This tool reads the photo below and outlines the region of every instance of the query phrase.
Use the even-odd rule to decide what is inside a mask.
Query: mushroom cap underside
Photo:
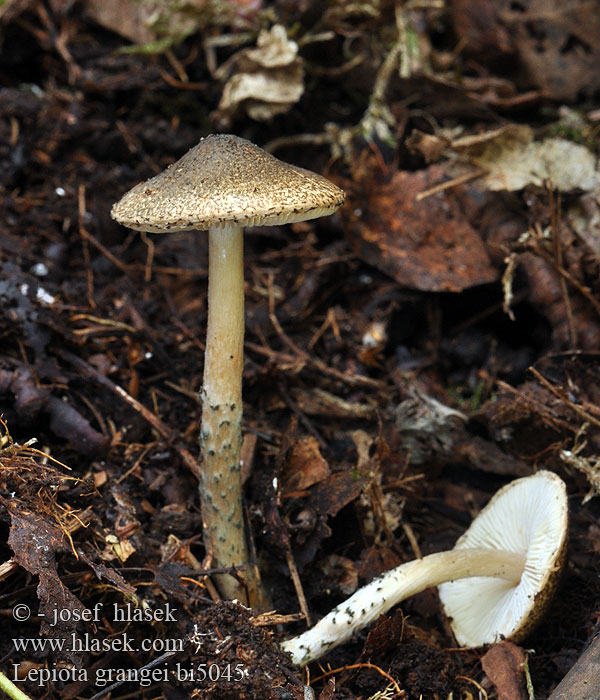
[[[231,224],[243,226],[284,224],[330,215],[341,206],[346,196],[343,191],[321,175],[284,163],[247,140],[231,135],[211,135],[203,139],[180,159],[154,177],[133,187],[112,208],[111,215],[118,222],[130,228],[157,233],[196,229],[205,229]]]
[[[508,581],[496,578],[478,577],[441,584],[438,588],[441,602],[450,621],[457,641],[462,646],[478,646],[508,638],[518,641],[528,633],[545,611],[555,589],[565,555],[568,527],[568,504],[565,484],[556,474],[541,470],[532,476],[515,480],[500,490],[480,513],[456,544],[454,549],[466,549],[482,547],[514,552],[526,556],[525,568],[520,581],[516,586]]]

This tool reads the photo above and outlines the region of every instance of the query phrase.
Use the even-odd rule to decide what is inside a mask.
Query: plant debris
[[[548,698],[566,686],[579,698],[595,648],[598,600],[600,407],[600,199],[598,177],[600,11],[597,0],[497,0],[403,3],[298,0],[122,1],[9,0],[0,6],[0,332],[0,518],[4,528],[0,668],[33,699],[91,697],[113,685],[112,696],[350,700],[506,697]],[[202,466],[198,443],[207,303],[207,236],[201,231],[163,236],[130,232],[110,219],[110,207],[133,185],[157,174],[208,134],[228,129],[292,163],[322,173],[347,191],[347,204],[329,219],[248,230],[242,472],[249,539],[271,600],[269,612],[261,615],[220,599],[213,580],[222,573],[203,542],[197,480]],[[388,568],[449,548],[498,487],[544,468],[566,481],[572,510],[568,568],[549,614],[521,649],[502,644],[488,649],[458,650],[434,589],[425,591],[379,619],[305,675],[282,654],[279,642],[303,632],[351,593]],[[149,615],[128,622],[114,610]],[[240,682],[222,675],[243,664]],[[178,666],[207,676],[177,675]]]
[[[254,119],[264,121],[268,120],[276,115],[289,111],[300,99],[304,91],[304,71],[296,42],[289,40],[282,25],[276,24],[269,30],[262,30],[258,36],[256,49],[243,49],[231,57],[227,63],[219,67],[216,76],[221,78],[232,73],[225,84],[218,109],[214,117],[221,128],[229,128],[236,112],[241,109]]]

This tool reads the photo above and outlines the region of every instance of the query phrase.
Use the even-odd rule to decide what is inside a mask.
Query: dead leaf
[[[525,476],[531,473],[530,468],[523,460],[501,450],[495,443],[467,432],[458,431],[449,459],[456,463],[461,463],[473,469],[477,469],[484,472],[506,476]]]
[[[112,561],[118,559],[122,564],[136,551],[129,539],[120,539],[113,534],[107,534],[105,537],[105,548],[99,555],[102,560],[107,561]]]
[[[513,49],[510,36],[498,18],[499,3],[495,0],[456,0],[452,0],[451,6],[453,23],[456,35],[465,43],[465,51],[469,53],[486,53],[488,57],[491,52],[494,57],[503,54],[511,53]]]
[[[550,138],[540,141],[534,141],[533,130],[527,126],[515,125],[508,125],[499,129],[473,136],[462,137],[453,141],[451,147],[465,161],[488,172],[479,180],[487,189],[495,191],[517,191],[530,185],[541,186],[548,183],[560,192],[569,192],[575,190],[592,191],[598,184],[599,178],[596,168],[596,158],[588,149],[583,146],[561,138]]]
[[[126,596],[130,597],[135,595],[135,587],[128,583],[116,570],[106,566],[104,564],[94,561],[92,557],[83,552],[79,552],[80,559],[91,567],[99,581],[106,581]]]
[[[330,473],[329,467],[326,461],[321,455],[318,442],[313,436],[304,436],[297,440],[291,448],[282,476],[284,494],[291,491],[300,491],[306,489],[328,477]]]
[[[406,147],[413,153],[421,155],[427,164],[437,162],[447,150],[450,142],[447,138],[423,132],[415,128],[405,142]]]
[[[560,277],[554,268],[546,261],[533,253],[526,253],[519,256],[519,262],[527,277],[530,298],[530,302],[544,314],[551,326],[554,346],[559,348],[570,347],[572,342],[568,315],[565,311],[565,301],[560,282]],[[595,309],[581,295],[570,293],[571,312],[576,346],[583,349],[596,349],[600,344],[600,327]],[[574,264],[573,269],[575,280],[581,275]],[[571,243],[562,237],[565,248]]]
[[[117,33],[124,38],[138,44],[147,43],[156,40],[156,35],[150,26],[150,20],[156,8],[152,4],[139,2],[132,0],[85,0],[86,9],[91,18],[101,26]]]
[[[341,472],[331,476],[314,487],[309,500],[309,504],[318,514],[324,514],[334,517],[344,507],[356,499],[362,490],[363,480],[355,477],[351,474],[347,472]]]
[[[369,581],[384,572],[393,569],[402,564],[401,560],[393,550],[383,545],[374,545],[362,552],[358,569],[358,573],[361,578]]]
[[[592,96],[600,87],[600,6],[597,0],[572,0],[566,4],[563,0],[521,0],[517,3],[503,0],[505,9],[498,14],[512,39],[513,44],[533,83],[554,100],[573,100],[582,95]]]
[[[418,202],[415,196],[443,180],[445,170],[440,166],[431,166],[418,172],[396,172],[390,177],[377,179],[375,167],[365,169],[366,177],[354,187],[350,186],[349,204],[340,210],[346,221],[349,238],[356,252],[363,260],[393,277],[401,286],[428,291],[449,291],[458,292],[470,287],[495,281],[499,275],[491,264],[484,244],[461,210],[454,192],[440,192]]]
[[[486,675],[496,688],[498,700],[526,700],[527,696],[525,688],[524,667],[527,659],[523,649],[508,641],[503,641],[492,646],[481,659],[482,667]]]
[[[334,696],[335,690],[335,678],[329,678],[325,686],[319,695],[319,700],[332,700]]]
[[[494,67],[499,59],[510,56],[522,64],[521,73],[525,73],[531,86],[539,88],[546,97],[557,100],[574,100],[579,97],[594,95],[600,86],[600,74],[597,69],[600,62],[600,7],[597,0],[576,0],[566,3],[561,0],[477,0],[453,0],[450,6],[455,31],[464,43],[464,54],[477,54],[478,61]]]
[[[596,184],[594,191],[582,196],[569,208],[567,213],[569,222],[576,234],[587,246],[592,254],[600,261],[600,179]]]
[[[184,0],[176,4],[168,0],[85,0],[86,11],[92,19],[102,26],[139,45],[147,45],[150,51],[158,51],[177,43],[191,34],[203,29],[212,23],[235,24],[237,19],[244,19],[256,13],[261,8],[261,0]]]
[[[379,617],[372,629],[369,630],[367,636],[361,656],[363,658],[376,657],[381,657],[386,650],[397,649],[405,639],[405,635],[406,619],[401,609],[397,609],[394,613],[388,616],[382,615]]]
[[[238,111],[243,110],[253,119],[263,121],[289,110],[292,105],[298,102],[304,91],[304,72],[302,60],[297,54],[298,48],[296,42],[289,40],[284,27],[280,25],[275,25],[269,30],[262,30],[258,36],[256,48],[241,50],[217,71],[217,77],[222,77],[234,69],[236,73],[230,77],[224,87],[218,110],[214,115],[223,127],[228,126]]]
[[[57,572],[56,553],[66,549],[67,542],[63,532],[57,525],[43,516],[25,509],[16,501],[9,501],[4,503],[10,515],[11,527],[8,543],[14,553],[15,560],[30,574],[37,575],[39,580],[37,592],[42,620],[40,634],[45,637],[58,638],[67,638],[74,634],[80,617],[76,615],[63,615],[53,619],[56,610],[80,613],[85,607],[79,600],[62,582]],[[79,664],[81,654],[65,651],[62,657]]]
[[[463,426],[467,420],[466,415],[441,403],[434,398],[422,392],[415,386],[409,389],[409,396],[400,403],[395,409],[395,424],[398,446],[410,455],[410,464],[421,464],[430,460],[435,455],[442,455],[450,453],[456,440],[461,436]]]

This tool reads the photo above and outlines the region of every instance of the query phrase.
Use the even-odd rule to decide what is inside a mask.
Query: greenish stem
[[[200,493],[205,547],[211,553],[215,567],[243,567],[239,572],[242,583],[229,574],[221,574],[216,577],[217,586],[225,599],[237,599],[254,607],[262,607],[266,598],[263,596],[257,566],[249,560],[243,516],[240,454],[242,438],[242,388],[244,317],[243,228],[237,225],[226,225],[209,229],[208,321],[202,394],[202,422],[200,440],[203,459]]]
[[[248,559],[243,520],[240,463],[242,406],[242,379],[244,323],[243,250],[243,228],[235,225],[209,229],[208,319],[202,397],[201,449],[203,460],[200,490],[205,546],[212,555],[215,567],[223,567],[246,565]],[[244,590],[235,578],[227,574],[217,576],[217,585],[222,595],[229,600],[235,598],[247,602]]]
[[[6,695],[14,700],[31,700],[31,698],[15,685],[4,673],[0,672],[0,688]]]

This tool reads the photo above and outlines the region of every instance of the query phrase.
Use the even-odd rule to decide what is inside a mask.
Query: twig
[[[85,228],[84,223],[86,213],[85,192],[85,185],[80,185],[78,189],[78,228],[80,237],[82,241],[84,268],[86,272],[88,303],[92,309],[95,307],[94,296],[94,291],[93,272],[91,268],[88,241],[88,234]]]
[[[410,524],[402,522],[402,526],[404,531],[413,551],[415,558],[421,558],[422,554],[418,542]]]
[[[600,428],[600,421],[591,415],[578,405],[572,401],[559,389],[552,384],[536,369],[530,365],[529,370],[543,386],[547,388],[554,396],[565,403],[574,411],[588,422]]]
[[[443,182],[419,193],[415,197],[415,201],[419,202],[426,198],[438,193],[473,180],[485,175],[488,171],[485,169],[481,169],[471,172],[448,181]]]
[[[372,387],[380,389],[384,388],[383,383],[361,375],[351,375],[331,367],[319,359],[310,355],[297,346],[287,335],[281,326],[275,312],[275,301],[273,291],[273,275],[271,272],[268,277],[269,307],[269,318],[275,330],[282,341],[286,345],[305,363],[313,366],[323,373],[345,382],[351,385],[360,385]]]
[[[563,267],[558,265],[551,255],[539,243],[536,236],[534,246],[527,247],[532,250],[550,265],[563,277],[576,288],[579,293],[586,298],[600,316],[600,302],[594,296],[589,287],[582,284],[570,273]]]
[[[125,274],[129,276],[130,268],[122,262],[101,243],[85,228],[84,223],[86,211],[85,194],[85,185],[80,185],[78,192],[78,221],[79,234],[82,240],[84,261],[88,275],[88,295],[91,297],[93,290],[93,279],[90,264],[88,243],[92,244],[98,250],[119,269]],[[90,306],[96,306],[93,302]]]
[[[454,679],[466,681],[474,685],[478,689],[481,700],[488,700],[488,695],[486,691],[478,682],[471,678],[463,675],[456,675]]]
[[[252,624],[257,627],[265,627],[296,622],[304,619],[304,613],[278,614],[272,611],[265,612],[267,613],[262,613],[251,619]]]
[[[500,380],[497,383],[497,387],[506,391],[514,395],[519,400],[528,406],[533,410],[536,410],[542,418],[551,423],[554,427],[558,427],[576,433],[577,431],[574,427],[567,422],[554,416],[544,404],[529,397],[507,383]]]
[[[286,560],[292,580],[302,613],[308,628],[312,624],[307,602],[302,585],[293,556],[291,549],[288,542],[286,542]]]
[[[9,577],[13,573],[19,568],[19,564],[13,559],[10,559],[0,564],[0,581],[2,581]]]
[[[81,370],[84,374],[93,379],[99,384],[109,389],[139,413],[156,431],[160,436],[172,445],[191,472],[199,479],[201,472],[201,468],[198,462],[181,443],[176,433],[153,413],[119,386],[115,384],[92,366],[71,353],[63,350],[57,350],[58,354],[64,359]]]
[[[394,697],[401,698],[406,698],[406,692],[400,688],[396,680],[388,673],[374,664],[366,662],[362,662],[333,669],[325,672],[313,679],[312,678],[312,683],[316,682],[337,673],[352,670],[364,668],[375,670],[388,680],[392,684],[397,695]]]

